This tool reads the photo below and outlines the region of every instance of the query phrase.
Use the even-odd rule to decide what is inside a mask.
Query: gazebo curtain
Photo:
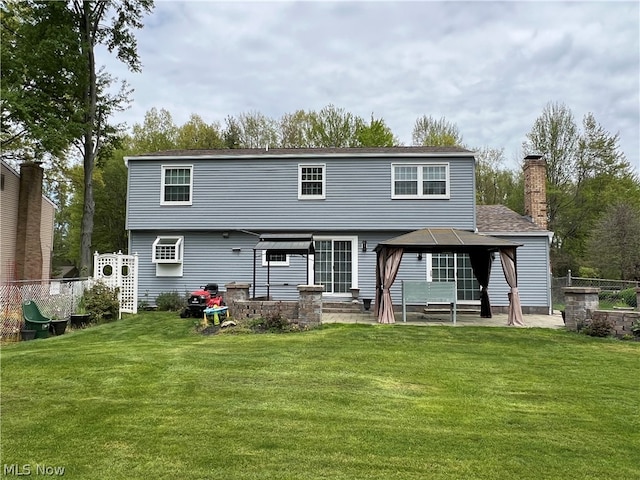
[[[490,276],[492,263],[495,257],[494,253],[486,250],[474,251],[469,254],[470,261],[473,272],[481,287],[480,299],[481,301],[481,311],[480,316],[483,318],[492,318],[492,314],[488,291],[488,287]]]
[[[516,257],[516,247],[512,248],[500,248],[500,256],[505,278],[511,289],[508,312],[508,325],[524,326],[521,304],[517,284]]]
[[[391,297],[390,288],[396,277],[401,261],[403,253],[403,248],[385,248],[378,255],[376,268],[377,272],[376,285],[377,289],[376,296],[376,305],[378,320],[379,323],[395,323],[395,317],[393,311],[393,306]]]

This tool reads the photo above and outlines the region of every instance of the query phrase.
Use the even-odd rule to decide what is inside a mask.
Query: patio
[[[401,321],[401,315],[394,325],[444,326],[452,326],[449,312],[431,312],[427,313],[419,312],[407,312],[407,323]],[[493,314],[492,318],[481,318],[478,313],[465,313],[459,311],[457,315],[456,326],[480,326],[507,327],[508,319],[508,314]],[[374,312],[359,313],[322,313],[322,323],[345,323],[378,324]],[[558,329],[565,328],[560,312],[554,311],[554,315],[523,315],[525,328],[533,327]]]

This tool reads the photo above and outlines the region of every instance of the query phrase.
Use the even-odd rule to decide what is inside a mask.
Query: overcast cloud
[[[611,133],[619,133],[621,146],[631,164],[640,169],[640,2],[263,2],[157,1],[154,13],[145,20],[145,28],[137,33],[139,54],[144,67],[142,73],[130,73],[112,57],[100,55],[108,70],[134,87],[133,107],[116,118],[130,126],[143,121],[144,114],[153,107],[167,109],[180,125],[194,112],[210,123],[244,112],[257,111],[274,118],[299,109],[318,110],[331,103],[368,120],[371,114],[383,118],[403,144],[410,145],[414,121],[424,114],[456,123],[467,146],[503,148],[510,166],[515,166],[526,134],[549,101],[563,102],[570,108],[579,124],[588,111]]]

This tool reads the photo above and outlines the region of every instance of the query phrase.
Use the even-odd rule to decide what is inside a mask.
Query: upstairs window
[[[392,164],[392,198],[396,199],[431,198],[449,198],[449,171],[448,164]]]
[[[158,236],[153,244],[153,263],[182,263],[183,259],[183,237],[164,237]]]
[[[192,166],[162,166],[162,191],[161,204],[166,205],[192,205]]]
[[[325,195],[326,177],[324,164],[314,164],[310,165],[299,165],[299,175],[298,198],[303,200],[306,199],[324,199]]]

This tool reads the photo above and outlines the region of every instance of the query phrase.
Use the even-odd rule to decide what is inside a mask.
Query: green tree
[[[207,124],[199,115],[192,114],[187,122],[177,129],[176,142],[176,148],[181,149],[216,149],[225,147],[223,137],[218,123]]]
[[[223,141],[226,148],[232,149],[239,148],[243,148],[242,143],[241,134],[241,128],[238,120],[231,116],[227,116],[225,120],[226,127],[223,131]]]
[[[547,162],[547,194],[549,229],[555,232],[552,253],[552,265],[555,273],[562,274],[569,269],[577,270],[587,254],[586,243],[595,222],[608,207],[625,199],[635,198],[640,188],[638,180],[620,148],[618,135],[612,135],[599,125],[591,113],[584,116],[582,131],[576,123],[570,109],[562,103],[548,103],[541,116],[537,118],[523,145],[525,153],[541,153]]]
[[[417,119],[414,125],[412,136],[413,145],[428,146],[451,146],[464,147],[462,137],[456,125],[448,121],[443,117],[437,120],[430,116],[423,115]]]
[[[279,145],[278,132],[278,125],[276,121],[258,112],[249,112],[245,113],[241,113],[236,120],[236,124],[238,128],[240,148],[264,148],[270,146],[275,147]]]
[[[118,127],[108,122],[112,114],[127,107],[130,93],[125,82],[114,88],[116,80],[96,64],[95,48],[102,44],[132,71],[139,71],[140,67],[134,30],[142,27],[142,17],[153,9],[153,0],[112,0],[88,1],[72,0],[68,2],[24,2],[18,14],[20,19],[13,23],[20,26],[13,37],[15,49],[21,53],[34,46],[33,39],[38,39],[39,44],[36,48],[40,61],[37,67],[30,67],[24,74],[28,86],[39,92],[38,99],[47,100],[47,93],[51,94],[46,105],[62,104],[60,116],[53,114],[45,119],[49,130],[55,123],[53,118],[58,118],[62,140],[71,139],[82,159],[84,183],[83,188],[84,195],[80,245],[81,256],[80,267],[82,276],[88,274],[92,263],[92,241],[95,207],[93,187],[93,174],[96,161],[107,157],[118,139]],[[51,63],[60,62],[64,65],[58,73],[67,81],[59,82],[50,73],[53,67],[43,63],[47,57]],[[32,129],[30,135],[44,138],[38,129]],[[29,127],[28,120],[17,118],[14,123],[22,122]],[[65,142],[60,141],[58,149],[62,150]],[[37,71],[42,65],[45,75]]]
[[[282,116],[279,122],[280,147],[285,148],[307,148],[311,147],[311,142],[309,135],[311,129],[310,124],[310,114],[302,110],[298,110],[293,113],[287,113]]]
[[[309,115],[309,129],[306,136],[309,140],[309,146],[314,148],[325,147],[352,147],[357,146],[357,126],[360,119],[349,112],[330,104],[322,109],[318,112],[311,112]]]
[[[593,233],[589,240],[588,248],[590,263],[593,267],[597,268],[605,278],[618,278],[627,280],[640,279],[640,206],[636,206],[629,203],[619,203],[609,207],[596,223]]]
[[[131,137],[127,139],[127,144],[126,148],[129,153],[148,153],[176,149],[178,141],[178,129],[175,124],[171,115],[167,110],[163,109],[157,110],[155,107],[145,113],[143,124],[134,124]]]
[[[478,204],[491,205],[502,204],[516,211],[522,213],[524,209],[523,176],[505,167],[504,149],[485,147],[477,150],[475,175],[476,181],[476,200]]]
[[[81,135],[82,111],[77,101],[81,88],[79,72],[84,64],[78,54],[79,49],[77,33],[68,26],[73,23],[73,15],[64,2],[41,3],[30,1],[21,2],[3,1],[0,5],[1,24],[0,35],[0,65],[1,69],[0,96],[0,144],[3,158],[34,159],[41,160],[44,154],[59,156],[67,149],[73,140]]]
[[[399,143],[398,139],[394,136],[392,131],[386,124],[382,118],[378,119],[375,119],[372,113],[370,123],[368,124],[359,118],[356,125],[356,135],[357,145],[360,147],[390,147],[398,145]]]

